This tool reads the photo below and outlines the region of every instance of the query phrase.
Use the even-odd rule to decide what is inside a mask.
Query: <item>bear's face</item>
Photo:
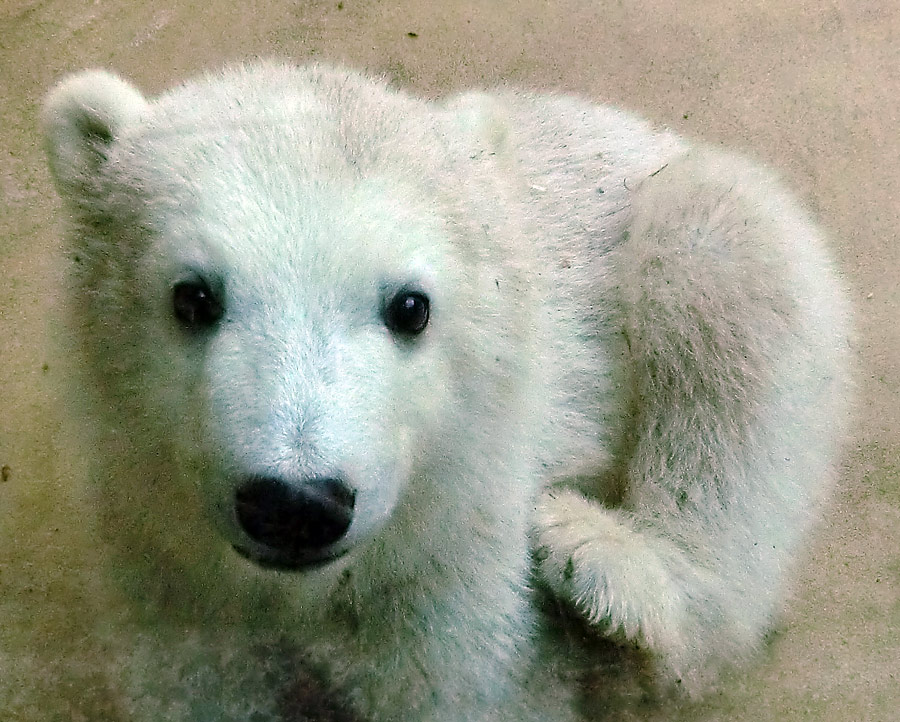
[[[492,535],[522,529],[522,510],[504,504],[531,456],[520,440],[531,419],[534,329],[533,278],[521,250],[497,249],[498,238],[516,243],[519,233],[500,199],[505,175],[493,167],[498,126],[477,100],[443,112],[347,74],[322,75],[316,68],[291,74],[266,67],[184,87],[149,103],[126,82],[105,73],[85,73],[63,83],[48,99],[44,120],[53,177],[74,218],[75,287],[70,301],[92,381],[90,390],[113,457],[101,495],[121,546],[138,557],[151,548],[164,568],[247,568],[234,551],[265,569],[309,570],[368,548],[381,567],[396,560],[398,574],[416,573],[408,549],[421,548],[421,564],[468,553],[474,539],[454,536],[451,520],[465,514]]]
[[[149,106],[133,89],[114,77],[96,73],[59,91],[47,106],[49,149],[56,181],[80,221],[81,300],[99,377],[118,413],[142,419],[146,436],[163,438],[185,475],[179,482],[196,485],[215,526],[235,550],[265,567],[306,569],[337,557],[378,532],[426,461],[424,450],[434,450],[453,384],[447,353],[441,353],[444,319],[464,295],[444,224],[415,185],[389,167],[361,172],[356,156],[328,151],[342,140],[340,128],[325,117],[297,128],[280,118],[176,117],[170,108]],[[321,112],[311,100],[308,115]]]
[[[151,192],[167,201],[146,220],[151,246],[142,258],[141,278],[156,280],[145,288],[145,320],[157,346],[172,350],[175,359],[144,374],[161,373],[149,386],[177,385],[179,392],[159,414],[185,423],[186,454],[205,449],[203,489],[220,530],[239,551],[266,566],[301,567],[331,559],[372,535],[389,517],[428,442],[451,381],[440,352],[442,317],[455,282],[440,224],[398,191],[400,182],[377,179],[301,182],[291,168],[271,171],[267,182],[291,197],[279,197],[264,187],[219,186],[215,174],[229,171],[220,158],[208,169],[210,182],[195,181],[187,188],[176,178],[165,193]],[[231,146],[227,160],[236,176],[254,175],[240,147]],[[192,397],[193,418],[181,414],[184,396]],[[278,169],[277,156],[252,159]],[[202,168],[192,165],[192,178],[203,177]]]

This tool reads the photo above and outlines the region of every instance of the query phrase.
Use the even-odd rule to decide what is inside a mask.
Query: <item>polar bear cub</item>
[[[212,674],[176,673],[165,686],[146,654],[134,654],[120,706],[136,718],[260,719],[282,715],[249,660],[237,674],[202,650],[218,648],[237,660],[300,659],[350,712],[366,720],[514,721],[576,720],[584,700],[577,673],[595,639],[608,638],[640,655],[661,679],[700,691],[721,665],[742,660],[757,647],[772,621],[796,554],[831,477],[847,402],[849,312],[818,230],[770,174],[739,158],[687,142],[622,112],[569,97],[511,92],[465,94],[429,103],[359,75],[322,65],[300,68],[261,63],[198,78],[151,100],[115,75],[93,70],[65,79],[47,98],[43,119],[51,172],[70,215],[71,280],[69,308],[94,451],[94,504],[116,577],[133,596],[145,640],[179,629],[192,643],[158,643],[158,669],[205,669]],[[587,627],[587,634],[559,634],[563,620]]]

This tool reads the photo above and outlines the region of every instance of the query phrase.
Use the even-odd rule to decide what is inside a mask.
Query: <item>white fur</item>
[[[96,505],[116,574],[135,597],[138,612],[115,663],[120,709],[135,719],[233,720],[273,718],[297,659],[362,719],[451,721],[576,720],[578,666],[592,643],[563,634],[543,599],[548,590],[602,636],[635,643],[661,678],[700,691],[722,665],[746,657],[768,629],[804,533],[828,484],[846,405],[848,309],[817,230],[771,175],[738,158],[687,143],[618,111],[565,97],[472,93],[431,105],[341,69],[260,64],[192,81],[150,102],[121,80],[96,70],[65,80],[48,98],[44,118],[51,169],[72,214],[72,311],[94,432]],[[353,523],[342,542],[347,556],[302,575],[264,570],[235,554],[231,544],[250,545],[233,514],[235,488],[248,475],[296,479],[341,475],[358,493]],[[225,300],[225,316],[208,334],[187,335],[171,314],[171,287],[193,272],[216,280]],[[412,283],[431,299],[431,320],[413,341],[395,339],[380,317],[386,293]]]

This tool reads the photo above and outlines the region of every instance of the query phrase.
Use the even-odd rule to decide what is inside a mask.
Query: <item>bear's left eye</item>
[[[200,279],[178,282],[173,288],[172,297],[174,316],[189,329],[199,329],[210,326],[220,319],[224,311],[223,306],[205,280]]]
[[[411,336],[420,334],[425,328],[429,320],[430,306],[428,297],[419,291],[400,291],[387,304],[384,314],[385,324],[393,333]]]

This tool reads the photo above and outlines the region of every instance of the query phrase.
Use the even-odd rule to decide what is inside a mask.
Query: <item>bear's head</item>
[[[526,256],[504,137],[495,110],[479,95],[444,107],[423,103],[353,74],[316,66],[301,70],[263,63],[195,81],[150,101],[121,78],[96,70],[64,80],[46,102],[44,123],[52,175],[72,217],[73,287],[68,301],[87,375],[91,414],[100,419],[100,498],[112,523],[127,527],[139,556],[151,548],[171,566],[196,566],[197,549],[221,566],[301,571],[358,562],[413,575],[422,562],[455,570],[476,544],[480,554],[491,554],[489,540],[522,533],[524,511],[508,503],[513,485],[527,483],[531,453],[522,440],[534,416],[535,279]],[[455,529],[462,514],[468,519],[464,536]]]

